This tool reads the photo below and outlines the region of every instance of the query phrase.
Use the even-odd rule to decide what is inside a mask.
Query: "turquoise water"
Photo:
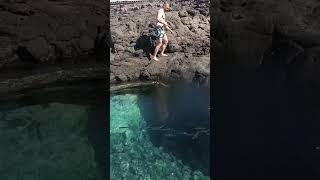
[[[172,103],[166,100],[168,95],[164,89],[155,88],[147,92],[137,93],[129,93],[112,95],[110,101],[110,174],[111,180],[126,179],[174,180],[209,179],[208,170],[208,162],[202,160],[193,153],[201,154],[201,151],[205,152],[209,151],[209,142],[208,135],[204,138],[195,139],[191,132],[182,129],[187,126],[180,125],[179,127],[172,124],[179,123],[178,119],[176,120],[168,120],[175,114],[168,109]],[[177,148],[173,149],[168,142],[170,141],[176,146],[180,146],[186,151],[184,155]],[[193,147],[195,142],[202,142],[207,149],[201,149],[201,143],[197,148]],[[189,147],[184,147],[189,140],[190,144]],[[170,108],[179,114],[178,109]],[[207,152],[205,159],[208,161],[209,157]],[[194,114],[199,117],[195,108]],[[153,95],[151,95],[156,92],[157,98]],[[169,90],[171,94],[175,91]],[[197,122],[199,126],[202,122]],[[199,152],[194,150],[198,148]],[[189,159],[185,156],[191,156]],[[208,126],[208,119],[206,119],[207,124]],[[163,128],[166,124],[167,128]],[[190,158],[194,161],[190,162]],[[206,105],[206,102],[201,103]]]
[[[76,180],[82,179],[93,180],[107,179],[107,165],[106,156],[110,155],[110,176],[111,180],[126,179],[177,180],[208,179],[209,159],[208,134],[202,133],[195,135],[195,127],[208,127],[207,100],[206,91],[198,90],[189,91],[185,87],[183,92],[178,88],[169,89],[154,88],[122,94],[112,95],[110,100],[110,147],[107,143],[106,108],[104,87],[98,88],[93,85],[86,84],[60,88],[56,87],[24,94],[18,96],[1,98],[0,107],[0,179],[47,180],[63,179]]]
[[[103,131],[99,122],[99,106],[91,102],[97,102],[98,95],[82,88],[76,87],[69,90],[57,91],[39,92],[3,101],[0,104],[0,180],[50,180],[63,179],[76,180],[85,179],[96,180],[103,179],[103,164],[97,160],[101,155],[100,151],[105,145],[97,143]],[[83,94],[95,94],[95,96],[83,96]]]

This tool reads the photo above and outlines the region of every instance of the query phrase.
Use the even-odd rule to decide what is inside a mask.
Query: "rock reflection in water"
[[[157,87],[159,88],[155,88],[154,93],[155,101],[159,117],[160,124],[161,123],[165,123],[165,122],[168,118],[169,114],[168,107],[168,98],[167,100],[169,93],[169,89],[166,87]]]

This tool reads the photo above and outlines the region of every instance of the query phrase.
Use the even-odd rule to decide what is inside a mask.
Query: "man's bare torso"
[[[163,8],[161,8],[158,12],[158,17],[163,18],[161,19],[165,20],[165,13]],[[159,26],[163,27],[164,25],[158,21],[157,24]]]

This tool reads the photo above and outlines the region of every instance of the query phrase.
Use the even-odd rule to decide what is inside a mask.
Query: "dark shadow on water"
[[[142,115],[147,124],[148,129],[148,133],[153,144],[158,147],[162,147],[167,153],[170,153],[180,160],[186,165],[190,167],[194,170],[199,170],[209,176],[209,134],[201,133],[197,136],[193,136],[198,132],[205,129],[209,129],[209,89],[184,84],[167,87],[158,87],[150,89],[140,96],[139,100],[139,104]]]
[[[109,139],[107,125],[107,107],[106,105],[104,96],[102,94],[101,98],[97,99],[97,104],[96,104],[90,108],[88,115],[87,129],[88,137],[90,143],[93,147],[95,151],[95,160],[101,173],[101,177],[105,180],[109,177],[108,171],[108,167],[109,161],[107,157],[108,157],[109,151]]]
[[[279,66],[268,68],[263,67],[258,70],[246,68],[228,66],[228,68],[221,68],[217,74],[213,87],[214,91],[213,104],[215,110],[214,115],[215,120],[214,125],[216,137],[214,136],[215,155],[213,160],[216,174],[214,175],[218,179],[276,179],[307,179],[311,180],[315,179],[319,179],[319,151],[314,148],[320,144],[319,138],[320,136],[319,111],[319,92],[307,87],[305,82],[298,82],[288,76],[285,78],[285,72]]]
[[[252,68],[244,65],[229,63],[225,61],[216,61],[215,68],[215,77],[212,84],[213,93],[212,95],[215,136],[213,138],[215,155],[212,160],[216,179],[226,180],[241,179],[260,179],[287,179],[291,180],[300,179],[316,180],[320,179],[320,151],[316,148],[320,146],[320,112],[319,77],[309,77],[304,75],[307,63],[305,58],[307,55],[299,45],[283,36],[276,29],[273,33],[272,45],[263,55],[260,66]]]

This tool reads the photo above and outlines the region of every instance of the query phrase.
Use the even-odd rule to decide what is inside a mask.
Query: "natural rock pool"
[[[209,89],[184,85],[176,85],[165,87],[154,87],[133,89],[111,93],[110,104],[110,173],[111,180],[124,179],[167,179],[178,180],[205,179],[209,179],[209,100]]]
[[[108,146],[103,142],[107,142],[105,120],[106,109],[101,102],[105,100],[102,90],[95,85],[89,84],[83,85],[57,86],[10,97],[1,98],[0,109],[0,179],[46,180],[61,179],[77,180],[82,179],[102,180],[105,173],[105,154]]]
[[[163,179],[168,180],[209,179],[209,89],[183,85],[136,88],[112,92],[110,96],[110,137],[107,134],[107,106],[105,88],[95,83],[83,84],[59,85],[8,96],[0,96],[0,179],[48,180],[59,179],[84,179],[101,180],[107,178],[107,157],[110,150],[110,176],[111,180],[126,179]],[[110,138],[110,147],[107,143]]]

